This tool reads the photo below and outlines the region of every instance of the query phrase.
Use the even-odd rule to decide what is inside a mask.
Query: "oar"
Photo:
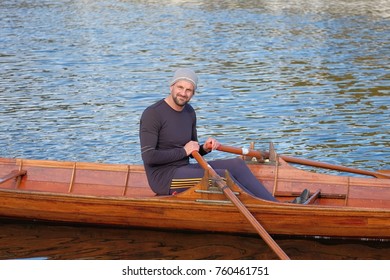
[[[9,173],[9,174],[2,178],[0,178],[0,184],[1,184],[14,178],[21,177],[19,176],[23,176],[28,172],[24,170],[18,171],[19,170],[14,170]]]
[[[389,170],[376,171],[378,172],[357,169],[336,165],[320,162],[292,157],[290,156],[280,155],[278,156],[287,162],[294,163],[316,167],[346,172],[359,174],[364,175],[373,176],[379,178],[387,179],[390,178],[390,175],[383,173],[388,173]],[[224,145],[220,145],[217,149],[218,150],[231,153],[253,157],[261,158],[269,156],[269,153],[243,148],[238,148]]]
[[[192,155],[202,167],[203,169],[208,170],[210,175],[216,182],[218,186],[224,193],[229,200],[230,200],[252,225],[262,238],[278,256],[281,260],[288,260],[290,259],[287,255],[278,245],[272,238],[268,233],[256,219],[244,205],[236,196],[232,191],[224,182],[222,179],[215,171],[203,158],[197,151],[193,151]]]

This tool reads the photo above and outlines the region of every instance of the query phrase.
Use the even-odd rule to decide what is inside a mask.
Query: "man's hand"
[[[207,152],[209,152],[216,149],[220,146],[220,143],[215,139],[210,137],[210,138],[207,139],[203,145],[203,149]]]
[[[198,142],[194,141],[189,141],[184,147],[185,150],[188,157],[193,151],[199,151],[199,149],[200,147]]]

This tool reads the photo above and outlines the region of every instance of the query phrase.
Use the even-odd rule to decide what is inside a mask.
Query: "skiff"
[[[0,217],[6,218],[89,224],[176,230],[209,231],[235,233],[255,233],[254,229],[232,203],[215,184],[207,172],[201,182],[186,191],[174,196],[157,196],[149,189],[143,166],[139,165],[112,164],[0,158]],[[248,165],[252,172],[280,202],[272,202],[253,197],[243,191],[226,176],[226,183],[237,197],[269,234],[286,235],[390,239],[390,179],[361,176],[332,175],[303,170],[291,165],[282,158],[276,156],[268,162],[248,161]],[[294,204],[289,202],[305,188],[309,189],[311,196],[305,204]]]

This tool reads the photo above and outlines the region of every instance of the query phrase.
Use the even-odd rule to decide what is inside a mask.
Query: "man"
[[[186,68],[181,68],[176,71],[170,83],[170,94],[165,98],[146,108],[141,117],[140,124],[140,139],[142,156],[149,184],[153,191],[159,195],[165,195],[174,194],[193,186],[200,181],[204,174],[202,167],[197,164],[190,164],[189,159],[192,151],[199,151],[200,155],[205,155],[218,147],[219,143],[215,138],[208,138],[203,145],[199,145],[196,126],[196,114],[189,102],[194,95],[197,87],[198,78],[193,70]],[[246,165],[244,161],[238,158],[231,159],[210,161],[209,163],[221,177],[225,175],[225,169],[229,171],[234,181],[243,189],[252,195],[268,200],[277,201],[255,177]]]

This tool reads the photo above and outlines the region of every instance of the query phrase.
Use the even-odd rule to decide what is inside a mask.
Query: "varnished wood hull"
[[[155,228],[175,230],[208,231],[239,233],[256,233],[252,227],[223,194],[209,188],[207,177],[198,185],[176,196],[155,196],[148,187],[143,167],[134,165],[123,165],[4,159],[0,159],[0,178],[3,178],[13,170],[26,170],[27,174],[19,180],[13,179],[0,184],[0,217],[119,226]],[[250,196],[233,184],[229,184],[242,202],[270,234],[347,237],[390,239],[390,179],[384,179],[337,176],[320,174],[299,170],[280,160],[278,165],[250,164],[252,171],[277,198],[283,202],[278,203],[261,200]],[[321,189],[321,194],[312,205],[300,205],[284,202],[299,194],[306,187],[313,193]]]

